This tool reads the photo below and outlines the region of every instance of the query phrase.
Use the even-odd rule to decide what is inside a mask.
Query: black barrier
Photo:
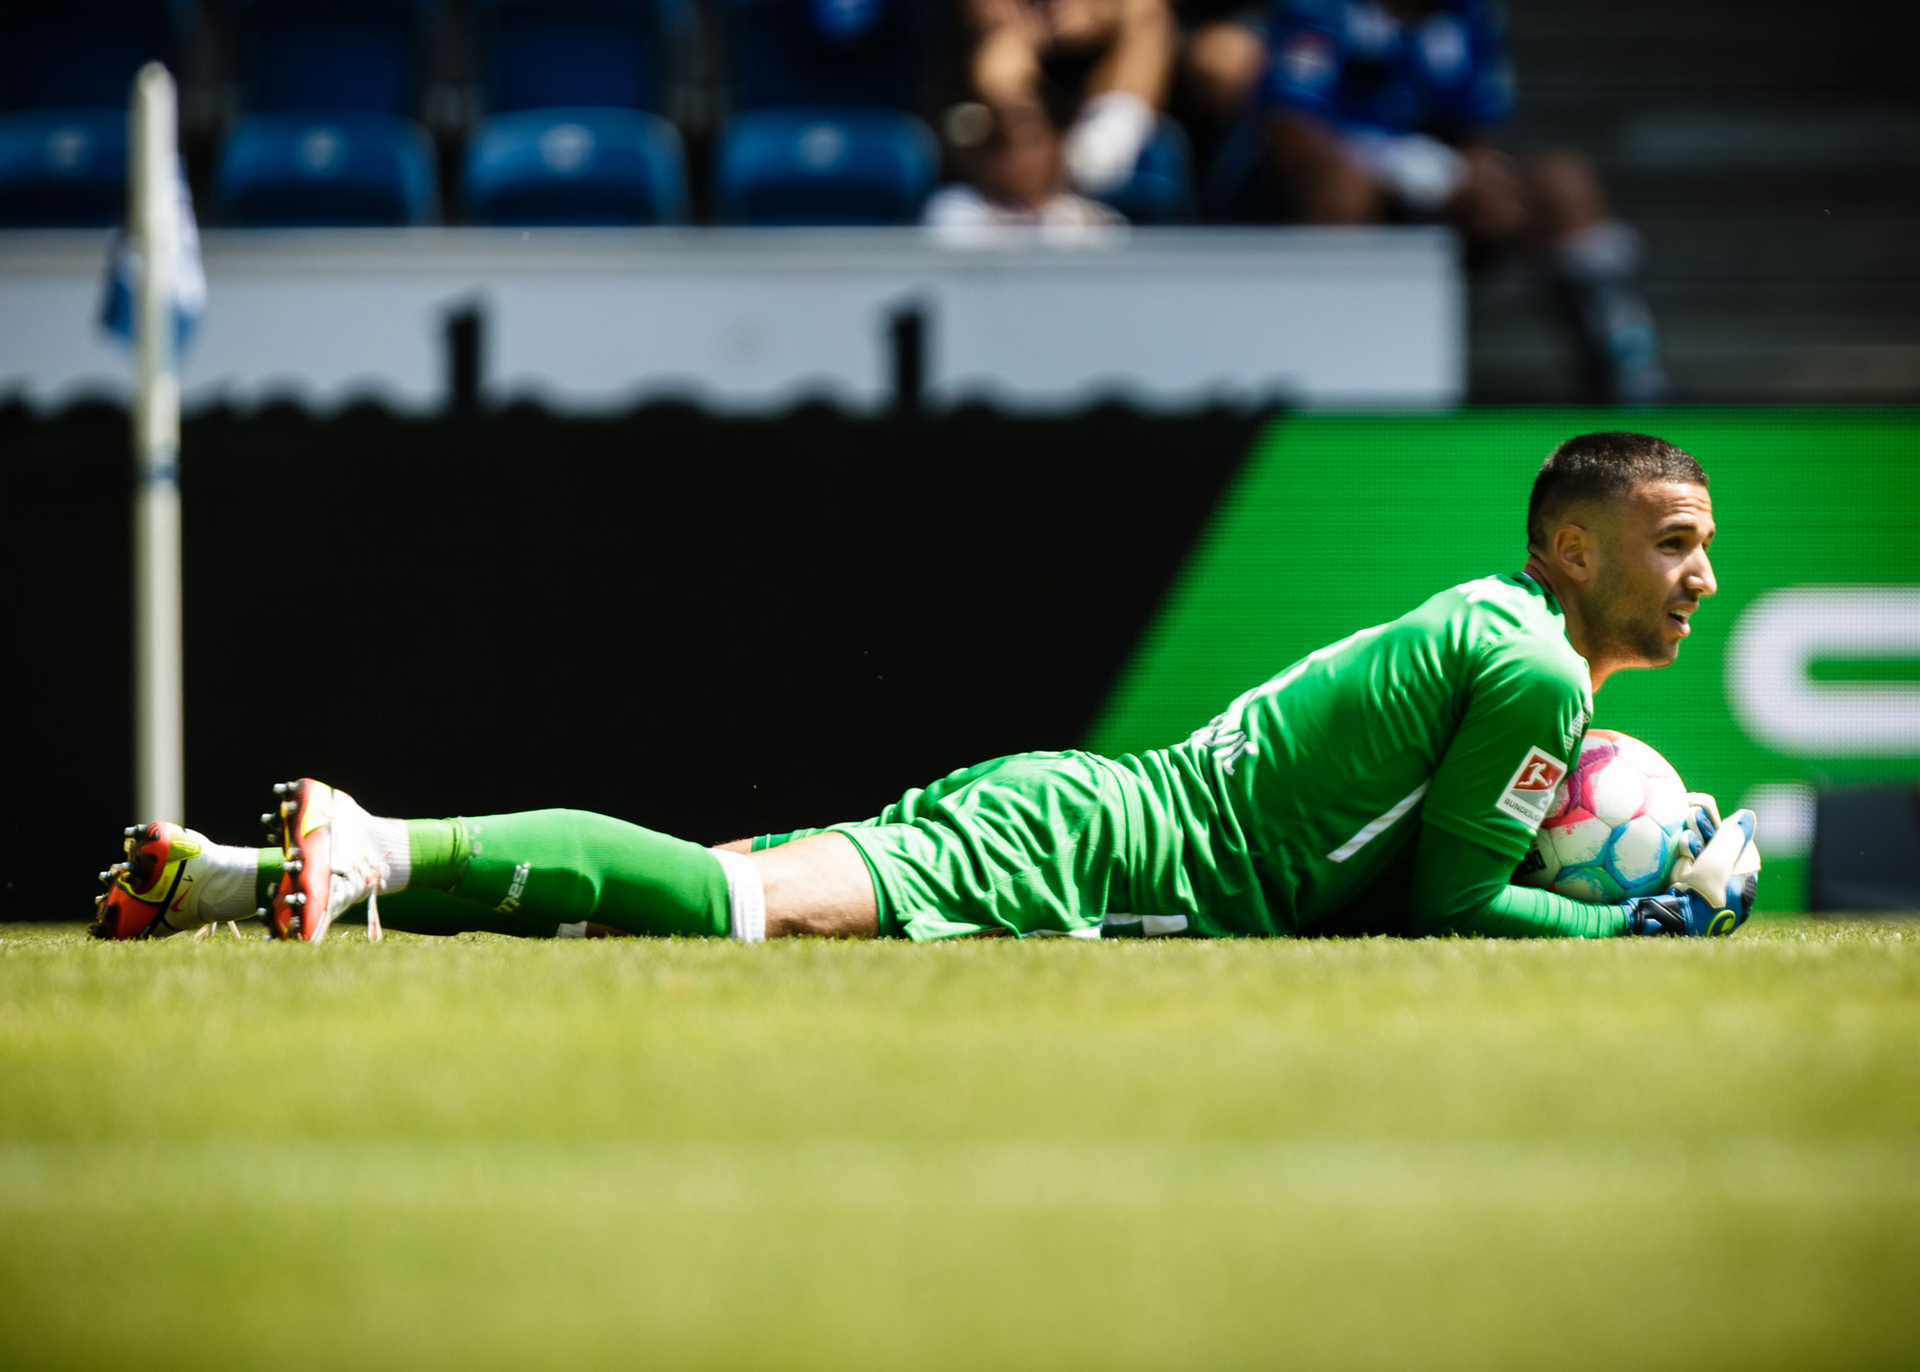
[[[1856,787],[1824,791],[1818,795],[1809,888],[1809,910],[1821,913],[1920,913],[1920,788],[1905,786]]]
[[[707,841],[867,815],[907,787],[996,754],[1076,744],[1263,420],[1225,411],[1168,419],[1110,407],[1062,419],[1014,419],[983,412],[860,420],[813,408],[766,420],[721,419],[665,407],[598,423],[528,413],[417,422],[366,410],[319,420],[289,409],[189,420],[183,438],[189,822],[219,841],[252,842],[270,782],[309,773],[338,783],[378,812],[413,816],[574,805]],[[5,917],[60,920],[89,912],[93,873],[114,858],[131,807],[127,418],[102,407],[42,420],[0,411],[14,733],[4,778]]]

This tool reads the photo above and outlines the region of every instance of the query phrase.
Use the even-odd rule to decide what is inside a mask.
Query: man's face
[[[1600,558],[1587,612],[1596,651],[1644,666],[1664,666],[1674,661],[1700,600],[1718,590],[1708,555],[1715,531],[1709,495],[1704,487],[1676,482],[1645,482],[1596,521]]]

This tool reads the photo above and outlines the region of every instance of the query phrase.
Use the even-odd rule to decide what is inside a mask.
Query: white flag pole
[[[130,135],[130,228],[141,267],[135,302],[136,380],[133,405],[134,476],[132,566],[134,589],[135,773],[136,819],[185,821],[179,450],[179,382],[175,355],[174,284],[178,228],[176,200],[177,118],[175,84],[164,66],[152,62],[139,70],[133,89]]]

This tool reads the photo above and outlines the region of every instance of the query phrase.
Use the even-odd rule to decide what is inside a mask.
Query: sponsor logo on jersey
[[[515,867],[508,892],[502,902],[495,907],[497,913],[512,914],[519,908],[520,900],[531,872],[531,862],[519,864]]]
[[[1550,808],[1555,789],[1568,772],[1568,764],[1536,746],[1530,748],[1511,777],[1497,803],[1498,809],[1536,826],[1544,820]]]

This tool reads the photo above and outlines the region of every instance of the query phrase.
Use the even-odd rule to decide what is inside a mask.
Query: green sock
[[[592,921],[635,934],[729,936],[730,908],[725,870],[711,851],[699,845],[597,814],[573,810],[547,810],[450,821],[409,821],[409,834],[413,844],[413,885],[429,884],[426,872],[447,872],[455,863],[442,853],[447,831],[433,826],[458,825],[465,865],[449,888],[454,895],[504,915],[519,915],[562,924]]]
[[[558,922],[550,918],[542,920],[518,914],[501,914],[439,890],[410,885],[402,890],[382,895],[380,902],[381,921],[386,931],[442,936],[466,933],[492,933],[524,938],[554,938]]]
[[[460,881],[465,872],[472,846],[465,822],[457,818],[442,820],[405,820],[409,843],[411,870],[408,886],[448,890]]]

